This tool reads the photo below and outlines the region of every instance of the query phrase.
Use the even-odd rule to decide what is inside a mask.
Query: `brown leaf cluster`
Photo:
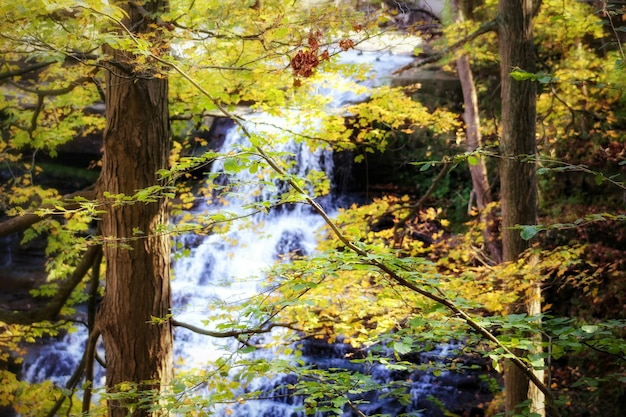
[[[318,57],[316,52],[312,50],[300,50],[291,60],[290,66],[292,67],[295,76],[307,78],[311,76],[318,65],[320,61]]]
[[[330,55],[327,49],[321,52],[320,52],[320,42],[322,38],[322,32],[318,30],[310,33],[308,37],[308,49],[299,50],[291,60],[290,65],[295,76],[305,78],[312,76],[315,70],[320,64],[322,62],[329,59]],[[345,51],[354,47],[354,42],[350,39],[342,39],[339,43],[340,48]],[[298,79],[295,84],[299,85]]]

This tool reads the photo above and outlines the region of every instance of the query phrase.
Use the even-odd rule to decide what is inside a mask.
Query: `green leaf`
[[[256,351],[256,347],[254,346],[248,346],[244,348],[239,351],[244,354],[249,353],[255,352]]]
[[[236,158],[228,158],[224,160],[223,166],[224,172],[229,173],[236,173],[240,171],[241,169]]]
[[[517,81],[522,81],[532,79],[534,78],[534,74],[520,69],[514,69],[510,74],[511,78],[512,78]]]
[[[597,332],[598,328],[598,326],[596,325],[583,325],[582,327],[581,325],[581,330],[582,330],[587,333],[593,333]]]
[[[599,174],[595,175],[595,181],[596,185],[601,185],[604,181],[604,176],[602,174]]]
[[[548,84],[553,81],[553,77],[552,77],[548,75],[544,75],[537,78],[537,81],[542,84]]]
[[[523,225],[525,226],[520,226],[521,230],[520,235],[524,240],[529,240],[533,238],[540,230],[538,226],[530,225]]]
[[[467,158],[469,165],[474,166],[478,165],[479,161],[479,159],[474,155],[469,155]]]
[[[410,344],[406,344],[402,342],[395,342],[393,346],[395,352],[396,352],[401,355],[406,354],[410,352],[412,347]]]

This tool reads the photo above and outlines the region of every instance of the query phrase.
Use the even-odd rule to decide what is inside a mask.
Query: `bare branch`
[[[43,63],[38,63],[27,67],[19,68],[15,70],[0,73],[0,84],[5,80],[15,77],[23,75],[27,73],[36,71],[44,68],[52,64],[54,62],[41,62]]]
[[[272,329],[277,327],[286,328],[297,330],[290,324],[271,323],[264,327],[226,331],[212,331],[172,319],[171,321],[174,326],[185,328],[194,332],[200,334],[212,337],[221,338],[237,337],[247,335],[262,334],[271,332]]]
[[[87,346],[85,352],[85,363],[84,367],[85,379],[85,384],[83,396],[83,413],[87,414],[90,408],[93,389],[94,377],[94,363],[96,359],[96,349],[97,341],[100,335],[100,330],[96,327],[97,300],[100,277],[100,269],[103,254],[101,249],[97,254],[93,265],[89,287],[89,298],[87,310],[88,316],[88,327],[90,336],[87,342]]]
[[[66,94],[70,92],[79,86],[88,82],[92,82],[92,77],[80,77],[75,80],[71,82],[68,86],[62,88],[56,89],[37,89],[31,88],[21,85],[17,83],[10,83],[15,87],[24,91],[35,94],[39,97],[58,96]]]

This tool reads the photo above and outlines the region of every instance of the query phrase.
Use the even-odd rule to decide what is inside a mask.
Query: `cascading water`
[[[291,253],[303,255],[311,254],[316,248],[316,231],[322,224],[322,220],[308,206],[297,204],[292,206],[270,209],[269,213],[252,215],[246,218],[249,227],[240,227],[234,222],[226,234],[187,235],[177,238],[179,245],[190,250],[191,255],[175,260],[172,286],[174,307],[173,314],[177,321],[200,327],[211,318],[212,327],[220,322],[218,306],[235,305],[252,296],[263,286],[264,270]],[[51,379],[61,386],[68,379],[80,359],[86,338],[85,330],[80,330],[61,341],[40,348],[36,356],[25,365],[25,378],[34,382]],[[202,368],[207,362],[228,354],[237,347],[223,339],[217,339],[198,334],[184,328],[176,328],[175,333],[175,353],[179,367],[183,369]],[[376,76],[368,79],[365,83],[381,83],[392,71],[409,63],[413,58],[406,54],[352,52],[343,54],[342,59],[355,64],[371,65]],[[294,173],[304,175],[313,170],[325,172],[329,176],[333,175],[332,156],[328,151],[310,149],[303,143],[288,141],[282,150],[291,154],[295,157]],[[368,414],[409,412],[417,416],[423,399],[432,393],[430,376],[414,376],[414,384],[411,390],[413,405],[408,407],[388,402],[374,401],[364,411]],[[291,416],[304,415],[293,410],[299,403],[297,399],[284,399],[279,401],[261,401],[239,405],[231,415],[242,416]],[[330,361],[336,366],[353,366],[343,359],[347,347],[335,346],[317,347],[311,345],[303,347],[305,358],[322,366]],[[236,198],[226,197],[217,202],[203,202],[190,211],[190,215],[200,215],[204,211],[213,212],[226,209],[231,213],[244,214],[245,210]],[[246,140],[234,126],[226,136],[220,152],[227,153],[244,144]],[[339,107],[342,103],[359,101],[365,98],[350,92],[337,93],[326,91],[334,96],[330,107]],[[260,189],[259,199],[274,200],[284,190],[279,185]],[[265,115],[255,115],[250,126],[276,126],[282,123]],[[242,170],[232,181],[247,182],[250,171]],[[394,377],[382,367],[374,371],[381,380]],[[223,161],[215,161],[211,169],[218,174],[223,168]],[[253,196],[258,190],[240,188],[239,192],[248,197]],[[276,386],[276,382],[259,380],[258,385]],[[259,323],[247,323],[244,316],[238,324],[254,326]],[[326,207],[332,210],[334,204],[330,199],[325,202]]]
[[[263,273],[277,261],[293,254],[306,255],[314,251],[316,244],[315,232],[324,222],[308,206],[300,204],[273,208],[267,213],[249,214],[241,205],[247,203],[236,196],[259,201],[274,201],[284,186],[277,181],[275,187],[266,186],[261,189],[253,185],[239,187],[235,196],[220,198],[218,202],[197,205],[192,213],[228,211],[231,215],[241,216],[244,220],[231,222],[228,232],[223,234],[211,234],[200,239],[194,235],[181,236],[180,240],[181,246],[192,249],[190,255],[175,262],[174,267],[175,278],[172,283],[174,315],[178,321],[201,327],[203,322],[221,314],[219,310],[207,310],[207,305],[236,304],[258,293],[263,284]],[[178,328],[176,332],[177,347],[176,351],[186,365],[191,367],[200,365],[208,359],[213,360],[218,353],[208,350],[206,336]],[[281,145],[281,151],[294,156],[299,175],[305,175],[311,171],[332,172],[332,158],[327,150],[310,151],[307,146],[292,141]],[[225,153],[244,144],[247,139],[234,127],[226,137],[221,151]],[[248,171],[243,170],[227,181],[248,183],[251,175]],[[219,173],[223,168],[223,161],[215,161],[211,171]],[[254,326],[258,323],[239,323]],[[245,227],[240,227],[240,222],[245,222]],[[233,346],[226,346],[229,351]]]

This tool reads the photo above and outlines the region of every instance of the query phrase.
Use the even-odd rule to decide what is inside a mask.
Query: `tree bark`
[[[493,200],[488,179],[487,168],[483,156],[477,155],[478,161],[475,165],[469,164],[469,169],[472,180],[473,193],[481,219],[484,224],[483,235],[486,248],[494,264],[502,263],[502,252],[497,219],[490,204]],[[468,151],[472,152],[482,146],[482,138],[480,130],[480,121],[477,94],[468,54],[462,50],[458,55],[456,61],[458,74],[462,89],[464,104],[464,112],[463,116],[465,124],[466,144]],[[467,18],[466,14],[471,13],[471,6],[457,0],[455,5],[457,10],[457,20],[461,22]]]
[[[509,75],[516,67],[529,72],[536,72],[532,31],[533,0],[499,0],[500,25],[499,30],[499,49],[501,60],[501,76],[502,122],[500,148],[502,157],[500,166],[501,188],[503,257],[504,261],[516,262],[520,254],[529,247],[529,242],[524,240],[515,226],[536,224],[537,210],[537,197],[536,168],[532,157],[536,151],[536,84],[530,80],[516,81]],[[529,381],[522,371],[509,362],[505,366],[506,412],[518,411],[519,404],[529,399]],[[539,297],[528,297],[520,293],[519,303],[509,308],[509,313],[525,313],[529,311],[536,311],[536,306],[526,306],[529,301],[538,301]],[[516,291],[516,282],[509,282],[511,291]]]
[[[166,318],[171,308],[170,277],[170,237],[158,230],[168,222],[164,197],[155,202],[136,202],[129,204],[114,204],[109,200],[101,225],[106,263],[106,291],[97,316],[97,328],[101,331],[106,355],[106,384],[109,392],[119,393],[121,383],[126,382],[134,385],[139,391],[133,398],[109,400],[108,415],[112,417],[131,415],[136,416],[152,416],[160,413],[146,409],[154,404],[145,404],[146,398],[159,393],[168,385],[173,373],[173,343],[171,323],[167,319],[154,322],[153,318]],[[158,184],[156,171],[167,167],[169,148],[168,105],[168,80],[161,74],[148,70],[143,66],[141,71],[133,66],[133,57],[127,52],[105,48],[110,57],[107,65],[106,92],[106,126],[104,134],[104,151],[102,171],[98,184],[98,195],[102,201],[108,201],[104,193],[132,195],[137,191]],[[128,3],[124,7],[129,17],[124,22],[125,26],[136,31],[149,31],[145,12],[156,13],[165,6],[159,1],[151,1],[141,7]],[[138,405],[141,399],[143,406]]]

